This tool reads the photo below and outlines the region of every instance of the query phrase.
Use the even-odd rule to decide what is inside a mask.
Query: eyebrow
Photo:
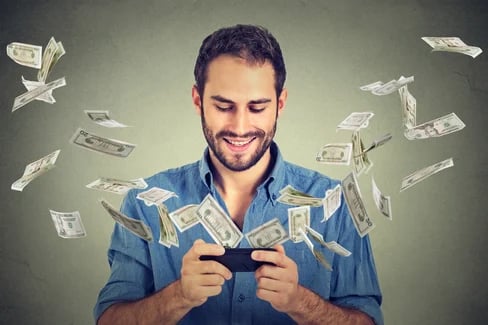
[[[235,104],[235,102],[231,100],[226,98],[219,95],[218,95],[211,96],[212,99],[220,102],[231,104]],[[254,105],[259,104],[263,104],[271,102],[271,99],[267,98],[259,98],[261,99],[257,99],[249,101],[248,104],[252,104]]]

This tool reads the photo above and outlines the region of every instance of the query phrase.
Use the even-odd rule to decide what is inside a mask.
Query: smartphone
[[[256,261],[251,258],[251,253],[256,250],[277,251],[272,248],[235,248],[233,249],[229,248],[225,250],[224,255],[218,256],[208,255],[204,255],[200,256],[200,260],[214,260],[222,264],[228,268],[232,272],[252,272],[256,271],[259,267],[265,264],[274,265],[273,263],[266,262]]]

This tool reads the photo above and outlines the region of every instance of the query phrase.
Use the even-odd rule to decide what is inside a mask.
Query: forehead
[[[209,63],[207,70],[207,75],[205,89],[209,91],[209,95],[215,95],[215,92],[222,92],[218,94],[228,96],[240,94],[247,94],[250,96],[271,96],[275,94],[275,75],[273,67],[270,61],[251,63],[242,58],[229,55],[220,55]]]

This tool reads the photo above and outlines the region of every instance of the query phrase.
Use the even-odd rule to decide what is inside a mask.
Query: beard
[[[269,148],[276,132],[277,120],[275,120],[273,127],[269,132],[262,130],[258,130],[240,135],[234,132],[227,130],[220,131],[215,134],[207,125],[203,112],[203,106],[201,106],[202,113],[201,118],[202,129],[208,145],[221,164],[231,171],[239,172],[247,170],[255,165],[263,156]],[[224,137],[255,138],[251,141],[259,141],[257,150],[251,154],[250,158],[246,159],[244,154],[238,154],[236,153],[231,156],[226,156],[224,151],[222,142],[225,142]]]

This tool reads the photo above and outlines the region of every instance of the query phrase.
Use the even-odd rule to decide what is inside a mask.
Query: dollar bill
[[[178,209],[170,213],[169,216],[180,232],[184,232],[200,222],[196,211],[198,207],[198,204],[189,204]]]
[[[412,128],[416,126],[416,100],[414,96],[409,92],[407,84],[398,90],[399,91],[402,109],[402,119],[404,127],[408,129]]]
[[[326,164],[341,165],[349,165],[350,163],[352,148],[352,143],[336,143],[334,144],[327,144],[322,147],[317,154],[316,158],[317,162]]]
[[[135,235],[147,241],[152,241],[153,237],[151,229],[143,222],[139,220],[131,218],[125,215],[113,207],[110,203],[103,199],[101,199],[100,202],[104,208],[114,220],[116,222],[131,232]]]
[[[134,149],[137,145],[121,141],[106,138],[93,134],[89,133],[81,128],[78,128],[70,140],[71,143],[80,147],[93,151],[110,155],[118,157],[127,157]]]
[[[363,155],[368,152],[372,150],[381,146],[386,143],[390,140],[392,139],[392,135],[389,133],[386,134],[374,140],[373,141],[371,145],[367,148],[362,150],[361,154],[359,155]]]
[[[314,256],[319,263],[321,263],[327,270],[332,271],[332,268],[330,264],[326,259],[325,257],[319,250],[315,249],[315,248],[312,242],[308,237],[306,231],[305,233],[304,228],[300,228],[299,230],[299,234],[303,239],[305,242],[307,246]]]
[[[60,152],[60,149],[53,152],[27,165],[21,178],[15,181],[11,186],[11,190],[21,191],[32,181],[54,167]]]
[[[279,220],[280,219],[275,218],[252,230],[245,235],[247,240],[252,248],[265,248],[272,247],[278,244],[280,244],[288,240],[288,235],[286,231]]]
[[[358,130],[353,132],[352,137],[352,149],[354,157],[353,160],[353,164],[355,173],[359,176],[363,173],[367,173],[373,165],[373,164],[369,159],[366,153],[366,151],[360,135],[360,131]]]
[[[42,46],[28,44],[17,42],[13,42],[7,45],[7,56],[11,58],[15,62],[18,64],[29,67],[38,69],[41,68],[42,54]]]
[[[424,123],[416,126],[414,128],[406,129],[404,132],[405,137],[409,140],[427,139],[433,137],[439,137],[455,132],[462,130],[465,126],[462,120],[454,113],[451,113],[446,115],[430,121]]]
[[[39,82],[45,82],[49,73],[54,65],[61,56],[65,54],[65,50],[61,43],[56,41],[53,36],[51,37],[44,51],[42,58],[42,64],[37,77]]]
[[[360,237],[363,237],[371,231],[376,226],[373,222],[369,217],[362,199],[358,184],[357,179],[354,172],[350,172],[342,181],[342,188],[347,205],[349,211],[353,222],[358,233]]]
[[[14,103],[12,108],[12,112],[13,112],[22,107],[26,105],[36,99],[40,96],[45,93],[66,85],[66,81],[64,77],[63,78],[57,79],[53,81],[28,91],[18,96],[14,99]]]
[[[386,83],[384,83],[381,81],[377,81],[360,87],[360,89],[364,91],[368,91],[375,95],[382,96],[390,94],[396,91],[402,87],[414,81],[414,75],[407,78],[403,77],[405,76],[400,76],[399,80],[393,79]]]
[[[322,205],[322,199],[313,197],[305,193],[299,191],[294,188],[291,185],[287,185],[286,187],[280,190],[280,197],[278,197],[277,201],[284,204],[300,206],[311,206],[318,207]]]
[[[370,112],[353,112],[337,126],[336,130],[357,130],[361,128],[365,128],[369,125],[369,121],[374,115],[374,113]]]
[[[310,237],[316,241],[322,246],[328,249],[333,252],[345,257],[350,256],[352,253],[341,245],[334,241],[325,242],[322,235],[318,232],[309,226],[305,225],[305,231]]]
[[[168,199],[172,197],[177,197],[177,196],[174,192],[163,189],[157,187],[153,187],[148,190],[137,194],[137,199],[142,200],[149,206],[154,205],[160,205]]]
[[[26,80],[22,75],[22,82],[26,89],[29,91],[39,87],[45,85],[44,83],[36,81],[34,81]],[[50,104],[54,104],[56,101],[52,94],[52,90],[43,93],[39,96],[34,99],[46,102]]]
[[[134,188],[143,189],[147,188],[147,183],[142,178],[131,180],[121,180],[112,178],[108,178],[102,177],[86,185],[87,188],[99,190],[121,195],[126,194],[129,190]]]
[[[359,87],[359,88],[364,91],[371,91],[382,87],[385,84],[381,81],[378,81],[365,85]]]
[[[59,236],[63,238],[80,238],[86,236],[86,232],[83,224],[81,218],[79,211],[69,212],[59,212],[52,210],[50,210],[51,217],[53,221],[56,230]]]
[[[331,190],[327,190],[326,193],[325,197],[323,200],[324,219],[321,221],[323,222],[327,221],[337,210],[339,207],[341,203],[341,199],[342,189],[340,184],[339,184]]]
[[[420,182],[444,169],[454,166],[452,158],[447,159],[427,167],[418,170],[403,178],[401,185],[400,192],[401,192]]]
[[[302,229],[306,225],[310,225],[310,206],[302,206],[300,207],[288,208],[288,214],[289,236],[290,240],[296,243],[303,241],[303,239],[299,231],[301,227]]]
[[[215,242],[227,248],[236,248],[244,236],[233,221],[209,193],[202,201],[197,210],[197,214],[203,226]]]
[[[422,37],[422,39],[434,49],[431,51],[439,51],[454,52],[463,54],[468,55],[474,58],[483,52],[481,48],[474,46],[470,46],[463,42],[460,38],[456,37]]]
[[[372,180],[372,189],[373,199],[375,203],[376,206],[381,213],[390,220],[392,220],[391,198],[390,196],[386,196],[381,192],[377,186],[375,181],[373,177]]]
[[[167,207],[163,204],[157,206],[159,215],[160,227],[160,236],[159,243],[167,247],[175,246],[179,248],[179,242],[177,233],[174,225],[170,219]]]
[[[129,127],[126,125],[121,123],[114,120],[109,117],[109,111],[93,110],[86,110],[84,111],[90,119],[91,120],[95,123],[102,126],[110,128],[118,128]]]

